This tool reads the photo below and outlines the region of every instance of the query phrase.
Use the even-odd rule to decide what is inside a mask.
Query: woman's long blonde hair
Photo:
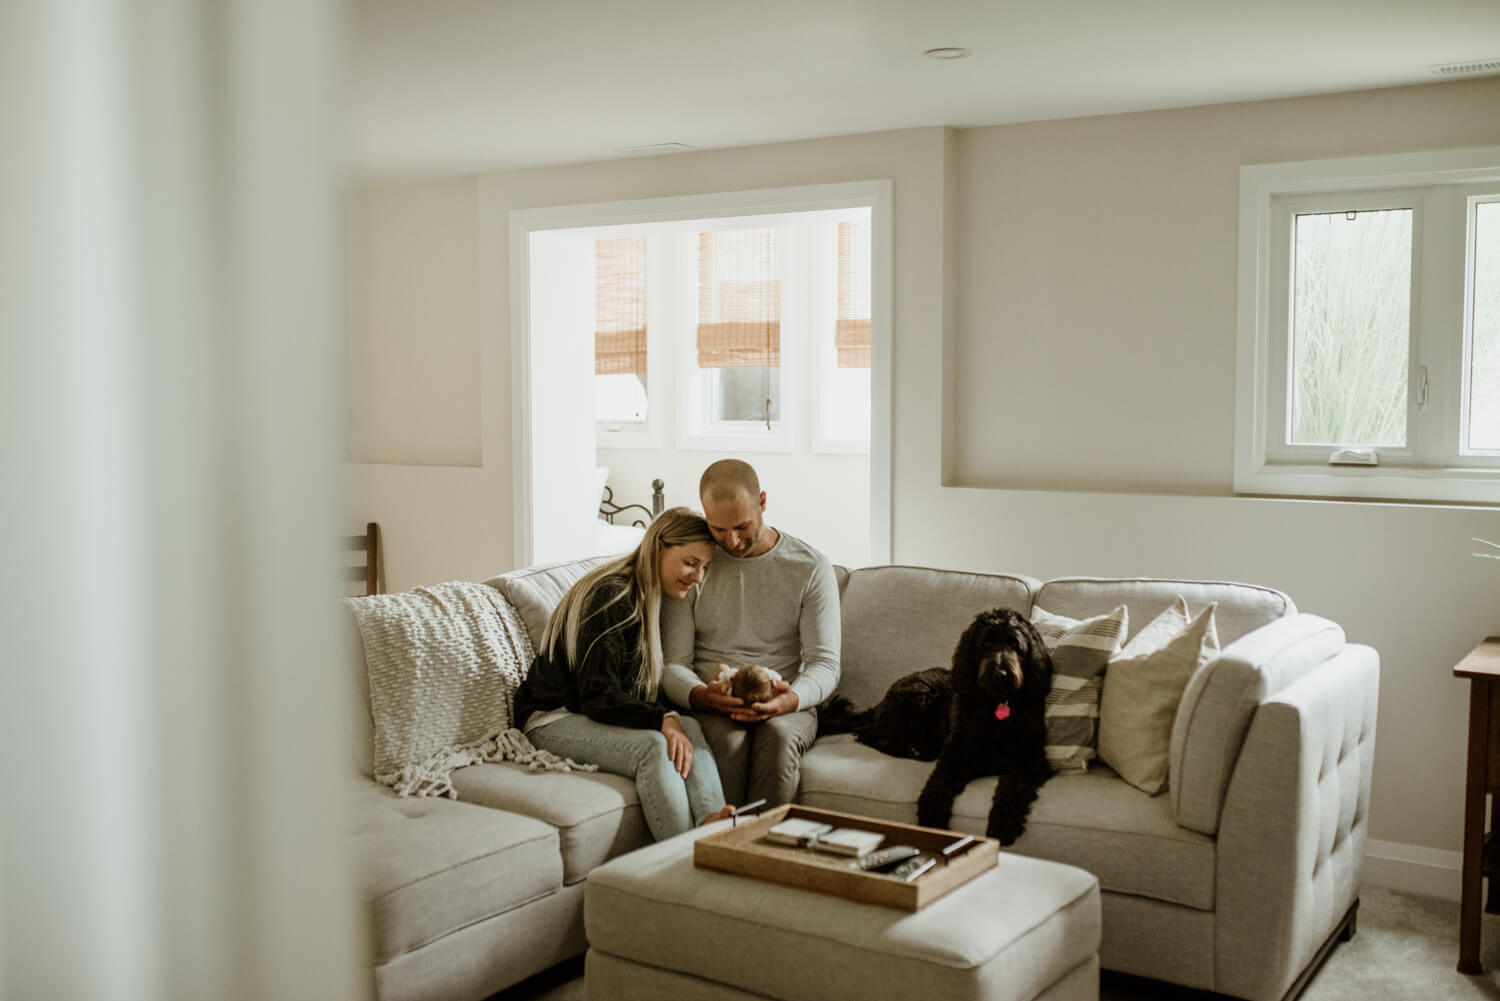
[[[570,672],[587,656],[589,650],[578,651],[578,636],[587,616],[598,615],[618,601],[631,601],[631,614],[615,628],[623,629],[640,622],[638,653],[641,668],[634,687],[641,699],[655,699],[664,668],[659,626],[662,591],[659,567],[662,552],[668,548],[695,543],[713,543],[713,537],[703,516],[685,507],[675,507],[662,512],[648,527],[644,537],[635,551],[596,567],[571,587],[550,617],[539,647],[556,661],[560,642]],[[589,611],[590,598],[606,577],[623,574],[630,581],[627,589],[615,593],[602,605]]]

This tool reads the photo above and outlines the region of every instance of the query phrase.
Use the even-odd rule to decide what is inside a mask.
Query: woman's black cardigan
[[[585,601],[577,642],[580,663],[570,671],[563,642],[557,643],[555,660],[546,650],[538,653],[515,697],[514,725],[520,729],[531,714],[564,707],[600,723],[643,729],[659,729],[668,710],[658,701],[643,700],[634,686],[642,665],[638,646],[642,622],[626,623],[635,604],[628,575],[609,575],[600,580]],[[619,600],[606,604],[609,598],[622,594]]]

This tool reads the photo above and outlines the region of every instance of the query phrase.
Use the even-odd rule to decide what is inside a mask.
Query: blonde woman
[[[531,669],[516,695],[515,718],[534,746],[635,780],[644,818],[657,841],[685,831],[696,824],[728,815],[717,768],[697,721],[667,708],[658,698],[663,662],[658,622],[663,593],[682,599],[703,580],[715,547],[705,519],[684,507],[664,511],[651,523],[636,551],[592,570],[569,590],[550,618]]]

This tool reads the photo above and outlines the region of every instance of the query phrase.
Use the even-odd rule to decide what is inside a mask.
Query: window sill
[[[1408,501],[1467,504],[1500,504],[1500,470],[1463,468],[1369,467],[1352,466],[1342,467],[1264,464],[1252,470],[1236,470],[1234,485],[1236,493],[1242,495],[1313,497],[1334,500]]]
[[[660,438],[656,431],[647,427],[638,428],[620,427],[608,427],[596,425],[596,448],[605,449],[656,449],[660,447]]]
[[[694,433],[682,430],[677,437],[677,448],[685,450],[719,451],[723,452],[786,453],[793,451],[793,444],[789,435],[776,432],[767,432],[759,435],[750,433],[735,434],[729,433]]]

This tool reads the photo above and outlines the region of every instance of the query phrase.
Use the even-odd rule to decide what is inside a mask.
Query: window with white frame
[[[813,307],[813,328],[825,333],[814,346],[814,370],[818,388],[813,432],[817,450],[828,452],[862,452],[868,450],[871,398],[871,229],[867,218],[828,224],[812,232],[816,250],[811,261],[815,287],[823,290],[823,308]],[[830,263],[834,273],[831,280],[823,276]],[[831,318],[825,311],[831,295],[833,310]]]
[[[776,227],[759,228],[700,232],[692,237],[695,253],[696,318],[691,339],[694,363],[689,369],[691,404],[683,413],[695,433],[758,437],[761,427],[774,434],[782,423],[782,293],[783,283],[781,245],[785,239]],[[788,316],[787,331],[795,341],[795,314]]]
[[[655,447],[655,435],[641,434],[650,417],[666,414],[680,448],[867,453],[870,445],[871,385],[871,287],[870,210],[862,208],[718,220],[694,220],[624,228],[596,241],[594,291],[598,319],[595,340],[596,419],[601,447]],[[646,336],[648,313],[651,327],[667,334]]]
[[[639,430],[647,426],[649,400],[647,390],[648,356],[646,298],[646,240],[643,236],[595,240],[595,337],[595,400],[597,424],[611,430]]]
[[[1500,503],[1500,148],[1242,167],[1240,336],[1235,488],[1242,493]]]

